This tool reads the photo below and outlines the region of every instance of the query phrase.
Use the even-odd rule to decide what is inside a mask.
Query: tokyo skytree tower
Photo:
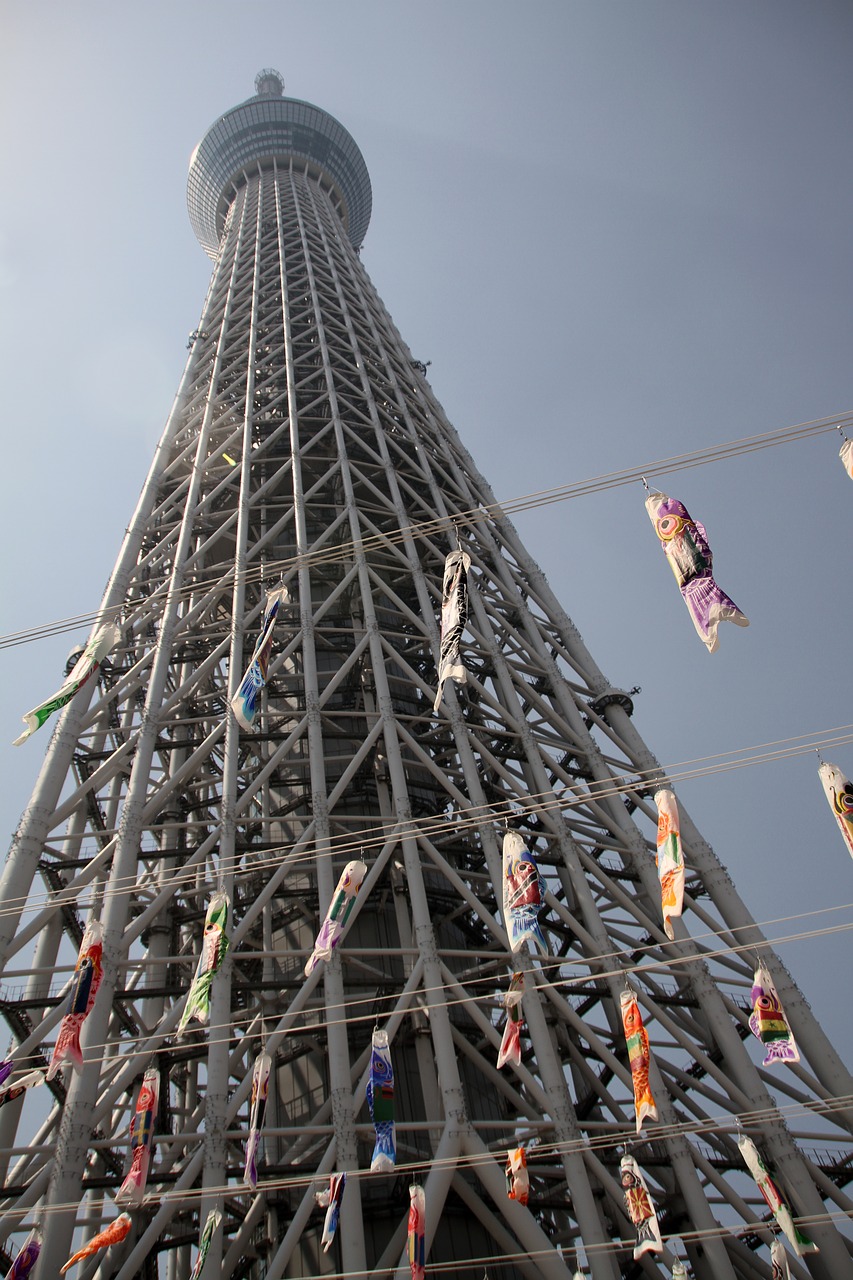
[[[632,699],[603,676],[446,417],[358,257],[371,212],[371,182],[356,142],[325,110],[285,96],[277,72],[260,72],[254,96],[217,119],[192,155],[187,193],[192,226],[215,266],[179,389],[91,631],[105,637],[94,673],[55,718],[44,764],[1,874],[0,946],[12,1073],[0,1097],[1,1261],[7,1269],[32,1228],[40,1233],[36,1280],[54,1280],[69,1256],[127,1213],[116,1242],[80,1262],[80,1277],[220,1277],[406,1277],[410,1184],[423,1187],[426,1275],[570,1278],[686,1274],[701,1280],[765,1280],[774,1239],[797,1280],[853,1277],[849,1243],[836,1224],[851,1212],[853,1081],[784,967],[763,938],[720,861],[679,807],[684,909],[664,923],[655,857],[662,796],[673,789],[634,725]],[[767,1046],[749,1030],[757,958],[778,995],[800,1059],[763,1066]],[[396,1165],[372,1171],[375,1043],[385,1033],[393,1072]],[[265,1055],[269,1073],[253,1183],[246,1171],[255,1066]],[[316,1194],[346,1172],[338,1228],[327,1252]],[[534,940],[512,948],[516,907],[504,895],[520,862],[533,872],[518,892]],[[749,1137],[797,1225],[759,1188],[738,1144]],[[82,1061],[42,1078],[71,1022],[81,1029]],[[507,1155],[525,1148],[530,1198],[507,1196]],[[625,1156],[643,1173],[655,1224],[626,1193]],[[329,911],[333,947],[312,966],[315,942]],[[631,994],[649,1042],[625,1034]],[[135,1124],[143,1080],[157,1084],[147,1118]],[[652,1098],[657,1117],[637,1123],[639,1088]],[[103,952],[74,971],[94,937]],[[499,1069],[509,1022],[517,1045]],[[248,700],[238,695],[247,669],[256,673]],[[26,1072],[42,1087],[15,1090]]]

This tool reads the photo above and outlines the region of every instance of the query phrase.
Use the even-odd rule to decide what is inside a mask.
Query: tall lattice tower
[[[129,1165],[128,1130],[143,1072],[156,1063],[162,1078],[148,1191],[125,1241],[85,1265],[84,1276],[188,1278],[210,1209],[223,1213],[203,1272],[205,1277],[402,1276],[410,1181],[425,1186],[428,1271],[450,1276],[570,1277],[580,1264],[598,1280],[662,1273],[681,1257],[696,1280],[768,1277],[772,1220],[737,1151],[738,1122],[754,1139],[820,1252],[790,1262],[794,1276],[853,1276],[848,1247],[833,1220],[848,1211],[851,1079],[708,845],[681,812],[687,871],[685,913],[666,937],[654,856],[660,769],[633,726],[631,697],[606,681],[462,445],[369,281],[357,255],[372,208],[368,172],[352,137],[325,111],[285,96],[279,76],[261,72],[254,97],[219,118],[193,154],[189,180],[190,220],[215,269],[178,393],[96,620],[116,619],[121,639],[61,716],[3,872],[0,951],[19,986],[2,989],[16,1066],[35,1069],[51,1055],[85,923],[103,924],[103,980],[83,1031],[84,1065],[0,1109],[4,1246],[10,1257],[33,1222],[44,1230],[39,1280],[53,1280],[72,1247],[116,1218],[115,1196]],[[502,843],[507,823],[536,857],[545,887],[540,921],[549,954],[510,953],[502,904]],[[470,559],[470,611],[462,647],[468,683],[449,681],[434,712],[444,557],[458,546]],[[756,949],[769,966],[803,1054],[799,1065],[768,1069],[746,1025]],[[364,1096],[375,1025],[388,1031],[396,1079],[397,1173],[369,1173],[373,1134]],[[177,1033],[215,890],[231,897],[230,950],[213,983],[209,1026]],[[651,1080],[660,1119],[635,1134],[632,1080],[619,1000],[630,982],[651,1039]],[[666,1253],[634,1263],[619,1164],[630,1143],[657,1207]],[[248,732],[229,707],[262,627],[266,592],[285,583],[258,720]],[[368,869],[341,945],[306,978],[305,963],[345,863],[362,858]],[[264,1048],[273,1064],[257,1189],[241,1181],[253,1063]],[[507,986],[514,971],[525,972],[520,1064],[497,1069]],[[314,1193],[334,1169],[350,1173],[334,1247],[323,1254]],[[506,1197],[502,1164],[519,1142],[527,1144],[532,1191],[527,1207]]]

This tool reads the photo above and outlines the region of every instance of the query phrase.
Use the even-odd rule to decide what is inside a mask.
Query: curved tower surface
[[[193,228],[215,267],[176,399],[95,620],[120,629],[108,657],[56,720],[42,771],[3,870],[0,954],[8,977],[1,996],[16,1073],[44,1069],[54,1051],[85,926],[102,925],[102,976],[82,1030],[83,1062],[0,1108],[3,1246],[7,1266],[33,1225],[43,1233],[37,1280],[54,1280],[69,1254],[127,1211],[128,1235],[81,1266],[83,1276],[189,1280],[205,1223],[214,1228],[203,1277],[405,1277],[410,1183],[424,1187],[427,1275],[567,1278],[579,1269],[598,1280],[671,1273],[679,1258],[696,1280],[764,1280],[776,1224],[738,1150],[740,1133],[750,1136],[817,1252],[789,1253],[791,1275],[831,1280],[853,1275],[849,1249],[835,1222],[848,1213],[853,1082],[710,848],[681,809],[685,911],[665,932],[655,854],[661,769],[634,727],[631,698],[604,678],[444,414],[357,256],[372,209],[368,170],[350,134],[322,109],[286,97],[276,72],[259,74],[256,95],[214,123],[192,158],[187,199]],[[435,711],[445,557],[455,550],[469,558],[469,613],[460,648],[468,680],[448,678]],[[366,1101],[374,1031],[387,1032],[395,1080],[396,1168],[371,1173],[374,1131]],[[768,968],[800,1048],[800,1062],[764,1067],[765,1048],[748,1030],[756,953]],[[511,951],[503,893],[503,848],[512,844],[534,856],[541,876],[521,886],[543,946]],[[131,1166],[130,1127],[145,1072],[160,1072],[148,1184],[139,1204],[118,1193]],[[663,1252],[635,1256],[619,1161],[628,1149],[642,1171],[656,1209]],[[211,981],[207,1019],[184,1022],[195,968],[214,958],[206,914],[216,893],[227,894],[229,947]],[[635,1127],[634,1085],[643,1078],[642,1040],[631,1057],[621,1013],[623,992],[634,990],[649,1038],[647,1067],[658,1118]],[[254,1064],[265,1053],[271,1068],[254,1187],[243,1181]],[[232,707],[274,600],[279,610],[260,668],[255,717]],[[337,1232],[327,1253],[315,1195],[336,1171],[348,1173]],[[512,975],[523,974],[518,1060],[497,1068]],[[527,1147],[529,1202],[507,1198],[504,1167],[509,1149]],[[327,960],[307,964],[329,906],[346,929]],[[335,886],[351,860],[367,868],[358,893],[341,904]]]

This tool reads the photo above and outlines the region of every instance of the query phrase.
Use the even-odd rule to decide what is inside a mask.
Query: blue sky
[[[180,3],[0,3],[0,154],[6,196],[0,209],[0,373],[4,390],[5,540],[2,632],[92,610],[97,604],[182,371],[187,334],[196,326],[211,266],[192,235],[183,198],[191,150],[218,114],[251,95],[258,69],[278,67],[289,94],[316,102],[344,122],[362,149],[374,184],[374,215],[361,257],[452,421],[501,499],[851,410],[853,8],[845,2],[630,0],[428,0],[361,0],[184,0]],[[648,522],[639,483],[524,513],[515,523],[603,669],[618,686],[642,686],[634,721],[665,765],[827,730],[853,722],[847,690],[852,609],[845,579],[853,523],[853,491],[830,435],[669,476],[664,484],[707,526],[719,581],[752,619],[749,630],[723,629],[720,652],[710,657],[695,635]],[[853,904],[853,867],[827,809],[812,754],[693,780],[676,788],[760,921]],[[21,714],[56,686],[68,649],[80,633],[2,651],[2,834],[11,834],[37,772],[48,732],[13,750]],[[851,949],[847,932],[789,942],[779,950],[848,1061],[853,1037],[836,1012]],[[771,936],[851,924],[853,907],[767,927]],[[853,744],[826,753],[853,777]]]

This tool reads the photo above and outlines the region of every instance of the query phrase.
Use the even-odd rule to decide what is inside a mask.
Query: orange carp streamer
[[[123,1212],[112,1224],[92,1238],[83,1248],[73,1255],[60,1271],[60,1275],[63,1275],[78,1262],[113,1244],[122,1242],[129,1233],[131,1226],[131,1217]]]
[[[637,1132],[639,1133],[645,1119],[658,1120],[658,1113],[649,1082],[650,1049],[648,1037],[634,992],[626,989],[621,996],[621,1009],[623,1028],[627,1045],[634,1092]]]

